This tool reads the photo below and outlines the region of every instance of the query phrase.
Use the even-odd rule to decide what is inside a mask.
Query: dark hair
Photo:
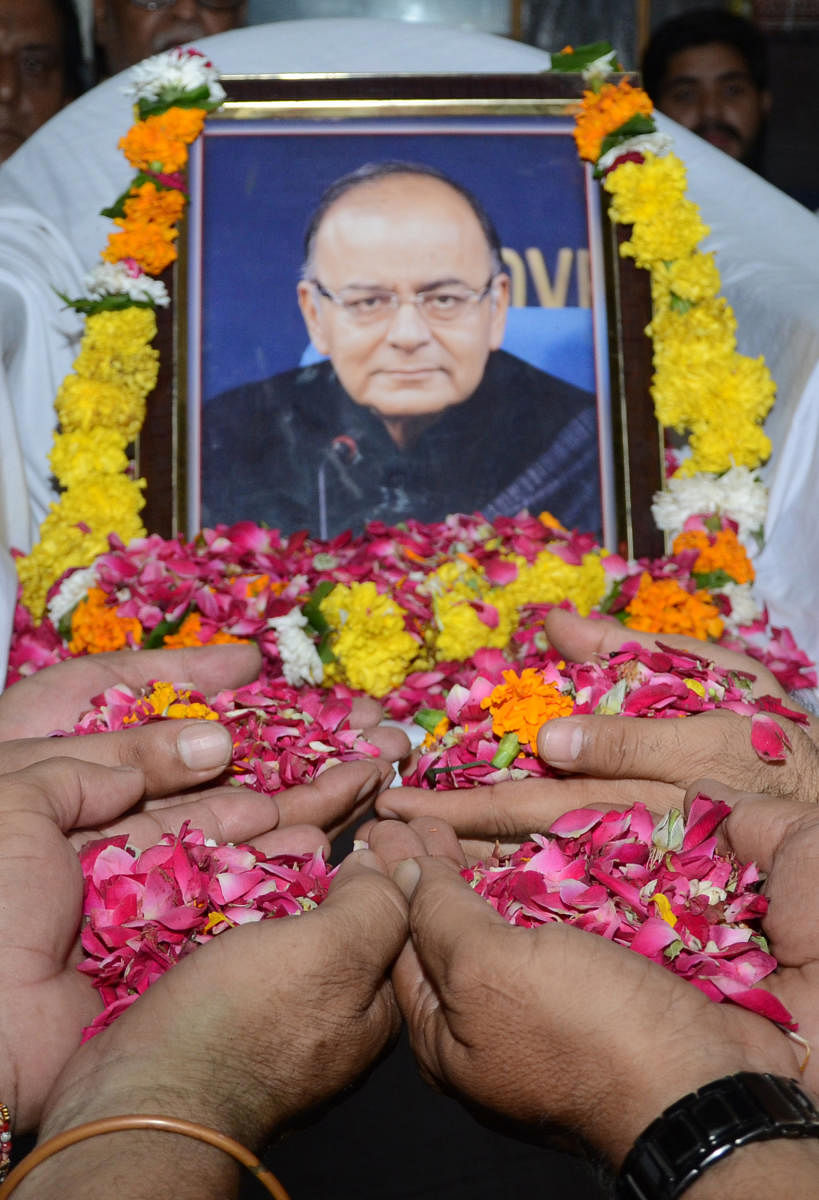
[[[83,51],[78,16],[74,0],[50,0],[60,22],[62,39],[62,59],[64,95],[66,99],[74,99],[88,89],[89,81]]]
[[[756,88],[761,91],[768,87],[768,56],[766,38],[753,23],[724,9],[710,8],[689,11],[660,25],[654,32],[643,55],[642,66],[643,86],[656,104],[668,67],[669,58],[680,51],[713,43],[724,43],[733,47],[743,56]]]
[[[320,225],[331,206],[344,195],[358,187],[395,175],[407,175],[432,178],[447,185],[462,197],[470,206],[485,236],[492,259],[493,272],[502,270],[501,242],[494,224],[480,201],[466,188],[456,182],[437,169],[428,165],[398,160],[387,160],[382,162],[368,163],[334,181],[324,192],[308,223],[304,241],[304,272],[305,276],[313,254],[315,241]]]

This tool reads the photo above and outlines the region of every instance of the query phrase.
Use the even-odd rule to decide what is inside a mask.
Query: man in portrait
[[[308,225],[298,302],[313,345],[327,359],[230,390],[205,403],[202,416],[203,524],[253,519],[289,532],[305,528],[318,537],[332,537],[348,528],[358,533],[368,521],[442,520],[448,513],[482,511],[487,517],[548,509],[565,524],[600,533],[600,494],[595,397],[501,350],[510,295],[497,232],[477,198],[433,168],[399,161],[366,165],[330,185]]]

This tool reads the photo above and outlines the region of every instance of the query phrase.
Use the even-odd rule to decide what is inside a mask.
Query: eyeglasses
[[[143,10],[153,12],[164,10],[175,6],[178,0],[129,0],[132,5]],[[198,6],[213,10],[231,10],[239,7],[243,0],[196,0]]]
[[[376,325],[391,319],[403,303],[412,303],[428,323],[437,325],[454,323],[463,318],[490,293],[496,276],[492,274],[483,289],[477,290],[458,284],[444,285],[403,297],[393,290],[380,290],[364,291],[350,287],[337,293],[327,288],[316,279],[308,280],[321,296],[335,304],[356,325]]]

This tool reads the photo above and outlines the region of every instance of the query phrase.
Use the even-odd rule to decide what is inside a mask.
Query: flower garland
[[[656,131],[651,101],[644,91],[623,80],[616,84],[603,82],[599,61],[584,71],[592,85],[584,94],[576,124],[575,138],[581,158],[592,162],[611,198],[610,219],[632,227],[630,236],[619,251],[651,274],[653,317],[648,329],[653,342],[654,374],[652,393],[659,423],[689,437],[688,452],[678,467],[680,476],[719,475],[738,465],[753,470],[769,457],[771,445],[761,426],[774,401],[775,386],[762,357],[753,360],[736,352],[734,313],[720,294],[720,278],[712,253],[702,253],[696,247],[709,231],[701,220],[697,206],[686,198],[686,172],[683,163],[670,150],[670,140]],[[563,69],[572,69],[573,54],[568,54]]]
[[[184,172],[190,144],[200,135],[206,113],[218,107],[225,96],[211,63],[197,51],[177,49],[151,59],[134,68],[132,89],[136,100],[136,123],[118,144],[137,173],[127,190],[105,214],[117,225],[102,253],[103,263],[85,278],[89,297],[65,302],[86,316],[85,331],[73,371],[60,386],[55,403],[59,426],[49,461],[62,494],[43,521],[38,544],[16,563],[26,605],[34,614],[41,614],[49,585],[68,568],[87,565],[107,549],[109,535],[113,530],[126,542],[145,533],[139,514],[144,505],[144,481],[132,478],[126,452],[143,425],[146,398],[156,385],[159,353],[150,345],[156,334],[155,308],[170,303],[164,283],[151,277],[160,275],[176,258],[177,225],[186,205]]]

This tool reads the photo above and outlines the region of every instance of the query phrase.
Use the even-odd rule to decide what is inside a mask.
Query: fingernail
[[[391,876],[407,899],[411,898],[420,879],[421,871],[418,862],[414,859],[406,859],[398,862],[392,870]]]
[[[177,747],[179,754],[185,765],[194,770],[205,770],[223,766],[229,761],[232,749],[232,739],[227,729],[215,721],[203,721],[183,728],[177,738]]]
[[[355,861],[361,865],[383,872],[383,867],[377,856],[364,843],[363,848],[358,848],[354,847],[354,855]],[[362,846],[359,842],[357,846]]]
[[[573,764],[579,756],[583,738],[583,730],[580,723],[566,719],[556,719],[549,722],[541,729],[538,739],[539,754],[551,764],[559,766]]]
[[[369,849],[369,845],[367,841],[363,840],[355,839],[353,843],[353,852],[358,852]]]

